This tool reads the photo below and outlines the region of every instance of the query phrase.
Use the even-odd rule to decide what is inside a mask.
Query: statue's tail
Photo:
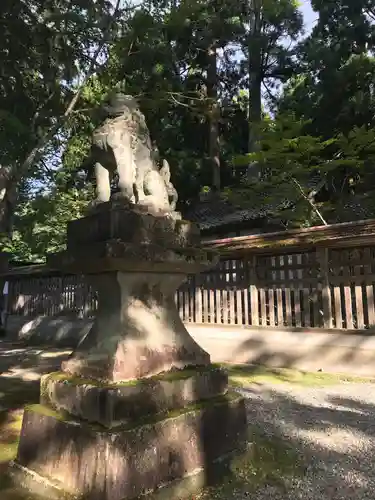
[[[91,152],[90,152],[89,156],[84,160],[78,168],[79,169],[76,170],[85,172],[86,176],[86,181],[90,181],[94,174],[95,161]]]

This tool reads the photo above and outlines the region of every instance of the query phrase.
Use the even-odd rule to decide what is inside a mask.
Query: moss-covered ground
[[[293,369],[283,368],[269,368],[258,365],[223,365],[228,372],[230,383],[233,387],[239,388],[248,386],[252,384],[291,384],[308,387],[321,387],[344,383],[375,382],[375,378],[365,377],[358,377],[344,374],[340,374],[320,372],[310,372]]]

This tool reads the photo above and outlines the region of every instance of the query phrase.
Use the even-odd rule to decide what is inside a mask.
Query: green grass
[[[3,465],[16,456],[23,415],[23,409],[25,405],[38,402],[39,398],[39,383],[32,381],[26,381],[16,378],[4,377],[0,376],[0,470]]]
[[[9,413],[3,417],[3,421],[0,427],[0,465],[6,463],[15,458],[17,450],[22,423],[23,410],[17,410]]]
[[[229,375],[229,380],[231,385],[239,388],[248,386],[252,384],[292,384],[307,387],[321,387],[339,384],[345,382],[357,383],[366,382],[375,382],[375,378],[365,377],[359,377],[342,374],[335,374],[319,372],[307,372],[294,369],[280,368],[270,368],[253,365],[224,365]]]

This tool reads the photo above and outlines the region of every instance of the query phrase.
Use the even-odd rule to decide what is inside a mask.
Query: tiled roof
[[[202,230],[208,230],[227,225],[242,223],[273,216],[277,212],[282,209],[291,208],[291,203],[287,200],[276,206],[273,204],[265,204],[244,209],[235,205],[224,199],[213,198],[208,199],[194,203],[184,211],[184,216],[189,220],[198,223]],[[375,218],[375,205],[367,196],[354,196],[340,207],[338,204],[328,218],[329,223],[338,223]],[[324,185],[324,180],[319,173],[315,173],[305,184],[305,189],[310,192],[314,190],[319,191]]]
[[[347,222],[355,220],[363,220],[375,218],[374,203],[366,197],[357,196],[352,198],[343,205],[339,206],[335,209],[335,220],[332,222]]]
[[[217,199],[207,198],[209,199],[193,203],[190,207],[185,210],[184,215],[187,219],[199,224],[201,230],[213,229],[221,226],[240,223],[268,217],[274,214],[277,210],[289,208],[290,204],[287,200],[277,206],[269,204],[265,204],[245,209],[234,205],[228,201],[223,199]],[[320,189],[322,178],[320,174],[316,172],[306,184],[307,190]]]
[[[214,200],[209,200],[201,201],[188,208],[184,214],[187,219],[192,221],[198,223],[202,230],[212,229],[220,226],[259,219],[271,214],[274,209],[271,205],[266,205],[260,208],[243,209],[235,206],[226,200],[218,199]]]

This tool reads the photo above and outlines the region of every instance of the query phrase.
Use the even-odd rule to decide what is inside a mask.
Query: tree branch
[[[307,201],[318,216],[324,225],[328,225],[328,224],[323,217],[320,211],[319,210],[310,198],[305,194],[303,189],[299,182],[293,177],[291,177],[292,182],[295,184],[297,188],[300,192],[303,198]]]
[[[262,83],[266,90],[270,99],[272,100],[274,104],[277,103],[277,98],[274,96],[272,94],[271,90],[270,90],[264,80]]]

